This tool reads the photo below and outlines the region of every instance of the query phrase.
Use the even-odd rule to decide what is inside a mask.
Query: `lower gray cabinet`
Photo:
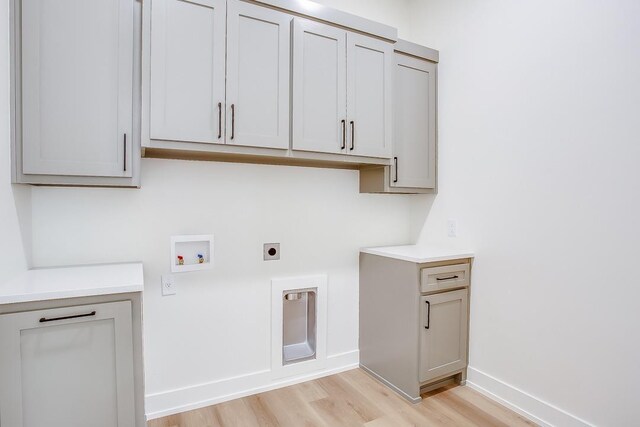
[[[39,426],[59,427],[78,426],[109,427],[132,427],[136,425],[134,378],[134,355],[132,333],[132,301],[118,301],[31,311],[0,315],[0,412],[0,425],[16,427]]]
[[[424,296],[421,297],[421,305],[422,323],[420,343],[420,357],[419,376],[420,382],[426,382],[466,367],[467,361],[468,289],[459,290]]]
[[[468,356],[469,278],[471,267],[471,259],[463,256],[442,261],[410,261],[405,258],[379,255],[374,253],[360,252],[359,352],[361,368],[411,402],[420,402],[422,393],[441,386],[448,382],[465,383]]]

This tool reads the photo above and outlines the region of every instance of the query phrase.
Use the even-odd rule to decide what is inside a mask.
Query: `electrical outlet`
[[[176,294],[176,290],[174,276],[172,275],[163,275],[161,279],[162,283],[162,294],[163,296],[174,295]]]
[[[266,243],[264,244],[263,253],[263,258],[265,261],[274,260],[279,260],[280,258],[280,244],[278,243]]]
[[[457,221],[452,219],[449,219],[447,223],[447,233],[448,237],[456,237],[457,235]]]

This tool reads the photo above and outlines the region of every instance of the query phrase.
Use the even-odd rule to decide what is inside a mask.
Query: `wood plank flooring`
[[[449,386],[425,394],[421,403],[412,405],[359,369],[355,369],[346,372],[283,388],[187,412],[149,421],[148,427],[326,427],[356,426],[373,427],[440,426],[490,426],[511,427],[536,425],[514,412],[467,387]]]

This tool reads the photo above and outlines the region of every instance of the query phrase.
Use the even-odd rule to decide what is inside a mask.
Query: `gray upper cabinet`
[[[326,153],[345,154],[367,157],[389,158],[391,154],[392,122],[393,49],[391,43],[354,33],[331,26],[296,18],[294,25],[293,60],[293,149]]]
[[[137,26],[134,19],[139,13],[135,0],[105,0],[98,2],[30,0],[13,0],[12,5],[13,60],[14,134],[14,182],[50,184],[75,184],[136,186],[139,150],[135,147],[139,140],[135,134],[134,91],[135,41]]]
[[[390,180],[392,187],[435,188],[436,176],[436,63],[397,53],[395,76],[396,83],[394,143],[393,151],[394,155],[393,175]]]
[[[355,155],[387,158],[391,157],[392,127],[393,49],[391,43],[354,33],[347,33],[347,113],[349,124],[349,130],[348,134],[349,144],[348,152]]]
[[[346,31],[327,25],[301,19],[294,19],[293,49],[293,149],[326,153],[346,154],[347,150],[346,72]]]
[[[150,63],[150,138],[160,140],[185,141],[203,143],[224,143],[225,62],[226,0],[196,0],[192,1],[172,0],[153,0],[151,4]]]
[[[143,146],[154,148],[167,148],[167,144],[173,149],[207,150],[183,143],[213,144],[210,149],[223,149],[221,145],[289,149],[289,94],[291,17],[284,13],[236,0],[151,0],[149,7],[151,16],[148,28],[149,45],[148,68],[149,97],[143,101],[148,105],[149,124],[143,124]]]
[[[465,368],[467,364],[468,292],[467,288],[455,291],[446,292],[421,297],[421,314],[422,321],[420,347],[420,363],[419,378],[420,382],[426,382]]]
[[[284,13],[238,1],[229,1],[227,5],[226,112],[226,143],[244,146],[289,149],[290,97],[290,52],[291,16]]]
[[[391,167],[375,167],[362,170],[360,176],[360,192],[387,193],[428,193],[435,192],[437,188],[437,70],[438,52],[433,50],[404,41],[399,40],[395,47],[393,78],[394,82],[393,102],[386,104],[393,106],[393,139],[392,143],[393,161]]]

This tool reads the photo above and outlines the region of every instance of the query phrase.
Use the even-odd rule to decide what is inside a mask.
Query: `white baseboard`
[[[564,427],[593,427],[593,425],[549,403],[542,400],[487,374],[472,367],[468,367],[467,374],[467,385],[472,388],[516,412],[539,425],[545,427],[561,426]]]
[[[303,382],[356,368],[359,366],[359,350],[328,356],[326,360],[326,365],[324,369],[315,372],[274,380],[270,369],[215,381],[147,395],[145,404],[148,420],[196,409],[239,398]]]

